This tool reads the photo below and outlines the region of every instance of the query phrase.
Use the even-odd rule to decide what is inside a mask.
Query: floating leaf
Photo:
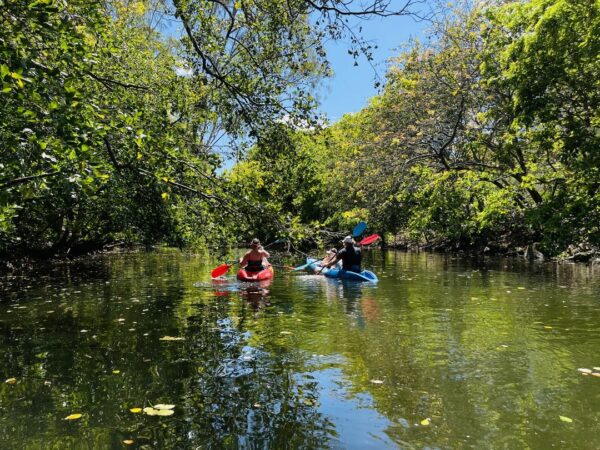
[[[545,329],[553,329],[553,327],[551,326],[544,326]]]
[[[65,416],[65,420],[76,420],[81,418],[82,416],[82,414],[78,413],[73,413],[75,414],[71,414],[66,417]]]
[[[426,426],[430,425],[430,419],[428,418],[421,420],[420,423],[422,426]]]
[[[383,384],[383,380],[371,380],[371,383],[376,384]]]
[[[595,372],[591,374],[592,376],[596,377],[600,377],[600,373]]]
[[[587,368],[578,368],[577,370],[582,373],[588,374],[592,373],[592,370],[591,370]]]
[[[159,339],[161,341],[181,341],[186,340],[184,339],[186,338],[182,337],[164,336]]]
[[[175,408],[175,405],[165,404],[158,404],[154,405],[154,408],[160,410],[171,410]]]
[[[175,411],[168,409],[156,409],[152,407],[145,407],[143,410],[144,413],[151,416],[156,416],[154,415],[161,416],[169,416],[175,413],[173,412]]]
[[[134,442],[134,440],[128,439],[124,440],[123,439],[123,443],[127,445],[132,445]]]
[[[120,372],[120,370],[113,370],[112,373],[115,374],[119,374]]]
[[[600,367],[593,367],[593,371],[594,370],[600,371]]]
[[[283,335],[290,335],[293,333],[289,331],[281,331],[280,334]]]
[[[18,381],[17,380],[16,378],[10,378],[5,380],[5,383],[10,384],[14,384]]]
[[[574,421],[570,418],[565,416],[559,416],[560,420],[564,422],[571,423]]]
[[[130,412],[134,413],[138,414],[136,413],[140,413],[142,412],[142,408],[136,407],[130,409]]]

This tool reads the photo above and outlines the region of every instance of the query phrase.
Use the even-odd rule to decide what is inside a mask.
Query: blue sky
[[[346,113],[357,112],[365,106],[370,98],[377,94],[374,84],[375,78],[374,70],[363,55],[358,60],[359,66],[354,66],[354,59],[348,53],[348,44],[343,42],[329,42],[326,47],[327,55],[335,75],[323,81],[317,96],[321,103],[321,111],[325,113],[331,122],[335,122]],[[428,22],[417,22],[410,17],[400,16],[399,17],[377,18],[361,22],[362,28],[362,36],[378,46],[373,52],[374,59],[373,64],[380,76],[384,78],[388,59],[398,53],[398,49],[407,43],[411,37],[421,37]]]

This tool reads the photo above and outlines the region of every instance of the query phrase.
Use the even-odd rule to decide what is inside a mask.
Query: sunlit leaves
[[[174,414],[173,408],[176,407],[173,405],[155,405],[155,407],[146,407],[143,409],[143,413],[150,416],[170,416]]]
[[[74,413],[72,414],[71,414],[66,417],[65,416],[65,420],[69,420],[69,421],[81,419],[82,415],[81,413]]]

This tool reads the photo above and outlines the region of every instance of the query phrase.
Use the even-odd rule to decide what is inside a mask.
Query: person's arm
[[[249,252],[247,252],[240,260],[240,266],[244,267],[247,263],[247,259]]]
[[[326,268],[324,267],[328,268],[336,264],[341,260],[344,250],[340,250],[342,251],[337,252],[335,257],[325,265],[322,267]]]

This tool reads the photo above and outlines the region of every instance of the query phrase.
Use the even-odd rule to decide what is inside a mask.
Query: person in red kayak
[[[254,272],[258,272],[264,269],[270,265],[267,259],[270,255],[261,245],[259,239],[255,238],[251,241],[250,247],[252,248],[240,259],[240,265],[247,271]]]

